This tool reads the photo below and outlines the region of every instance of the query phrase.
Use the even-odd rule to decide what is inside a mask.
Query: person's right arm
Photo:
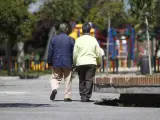
[[[75,43],[73,53],[73,65],[76,66],[76,64],[78,53],[78,46],[76,41]]]
[[[73,52],[75,41],[71,36],[70,38],[72,50],[72,54]]]

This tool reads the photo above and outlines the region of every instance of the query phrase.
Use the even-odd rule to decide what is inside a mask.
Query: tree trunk
[[[44,60],[47,60],[48,54],[49,45],[51,41],[53,36],[57,34],[56,31],[55,27],[53,26],[50,31],[49,34],[48,42],[47,43],[44,56]]]
[[[7,66],[8,76],[10,76],[10,73],[11,69],[10,71],[11,67],[10,69],[11,57],[11,51],[10,38],[8,38],[7,41],[7,47],[6,51],[7,55],[6,53],[7,59]]]
[[[109,59],[110,61],[109,54],[109,46],[110,42],[109,38],[110,32],[111,22],[111,18],[109,16],[108,23],[108,32],[106,44],[106,69],[107,67],[106,72],[108,76],[109,72],[108,70],[109,68]]]
[[[23,73],[25,68],[24,54],[24,43],[22,42],[18,42],[17,45],[17,59],[18,65],[18,69],[20,73]]]
[[[150,43],[149,35],[148,28],[148,21],[147,17],[145,17],[146,29],[146,33],[147,37],[146,35],[147,39],[148,47],[148,52],[149,66],[149,71],[150,75],[152,75],[152,71],[151,60],[151,56]]]

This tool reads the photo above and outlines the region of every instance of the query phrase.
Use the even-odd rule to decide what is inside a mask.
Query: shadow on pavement
[[[54,101],[57,102],[64,102],[64,100],[54,100],[53,103]],[[81,102],[81,100],[73,100],[70,102]],[[90,100],[89,102],[96,102],[94,100]]]
[[[93,103],[96,105],[109,106],[125,107],[152,107],[159,108],[160,107],[160,103],[145,103],[147,102],[141,103],[143,102],[138,103],[124,102],[121,101],[117,99],[113,99],[115,100],[104,100],[97,102]]]
[[[111,100],[103,99],[102,101],[98,101],[93,104],[98,105],[111,106],[119,106],[119,102],[121,102],[117,99]]]
[[[107,100],[109,99],[102,99],[102,101],[95,102],[94,104],[97,105],[111,106],[126,107],[151,107],[160,108],[160,96],[158,95],[149,95],[145,94],[147,95],[143,94],[124,94],[124,95],[122,94],[119,99]]]
[[[31,79],[29,80],[34,79],[38,79],[40,77],[37,75],[20,75],[19,78],[22,79]]]
[[[64,102],[64,100],[53,100],[53,102]],[[71,100],[73,101],[68,101],[71,102],[80,102],[80,100]]]
[[[14,107],[25,108],[29,108],[42,107],[58,107],[56,105],[44,104],[36,104],[22,103],[0,103],[0,108],[5,107],[5,108],[8,107]]]

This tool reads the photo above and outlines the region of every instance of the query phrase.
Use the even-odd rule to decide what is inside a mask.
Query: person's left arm
[[[97,65],[100,66],[102,61],[102,58],[101,49],[97,41],[95,41],[95,52],[97,60]]]

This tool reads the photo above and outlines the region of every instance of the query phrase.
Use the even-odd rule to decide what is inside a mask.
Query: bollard
[[[18,65],[16,61],[15,63],[15,69],[17,72],[18,69]]]
[[[44,61],[41,62],[42,71],[44,71],[45,67],[44,65]]]
[[[40,63],[38,63],[38,70],[41,71]]]
[[[49,67],[48,64],[49,63],[46,63],[46,67],[47,71]]]
[[[116,73],[118,74],[119,61],[117,57],[116,60]]]

